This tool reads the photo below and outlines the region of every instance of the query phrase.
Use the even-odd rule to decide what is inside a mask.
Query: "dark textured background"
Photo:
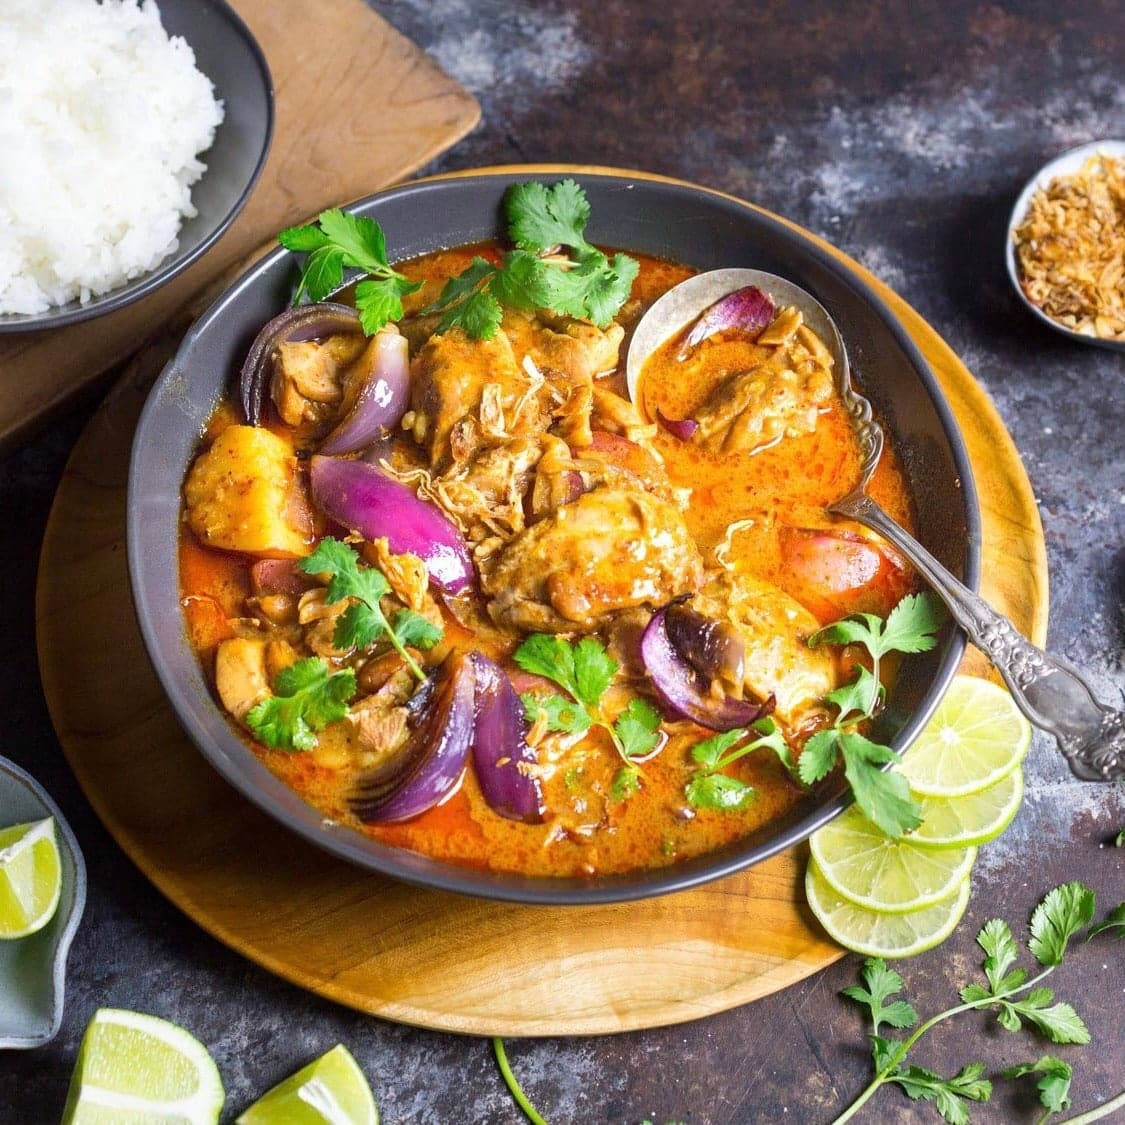
[[[1125,10],[1119,0],[986,6],[957,1],[853,4],[557,0],[526,5],[502,0],[398,0],[374,5],[482,98],[485,122],[432,170],[501,162],[551,160],[621,164],[689,178],[743,195],[812,228],[852,254],[905,296],[944,334],[992,393],[1020,449],[1040,502],[1051,559],[1051,646],[1093,671],[1105,696],[1121,699],[1125,585],[1125,359],[1071,344],[1032,321],[1009,291],[1001,263],[1007,211],[1021,184],[1047,157],[1078,142],[1125,134]],[[6,657],[0,688],[4,751],[48,784],[79,835],[90,869],[89,905],[71,956],[67,1017],[59,1039],[45,1050],[0,1055],[0,1122],[56,1121],[83,1027],[98,1005],[126,1006],[171,1018],[194,1031],[216,1055],[233,1111],[338,1040],[348,1044],[368,1074],[387,1122],[517,1122],[485,1043],[386,1024],[308,996],[236,957],[166,903],[132,866],[97,822],[67,771],[48,719],[35,671],[32,598],[41,531],[66,455],[92,408],[77,405],[37,441],[0,464],[0,504],[5,528],[0,556],[0,629]],[[859,959],[850,958],[798,986],[750,1006],[687,1026],[611,1038],[510,1043],[513,1066],[552,1125],[574,1122],[826,1122],[863,1086],[868,1067],[859,1014],[835,995],[853,977]],[[1078,876],[1098,890],[1103,906],[1125,898],[1125,853],[1105,846],[1125,821],[1123,790],[1075,783],[1047,743],[1037,738],[1027,765],[1028,798],[1013,828],[981,856],[968,917],[947,945],[904,966],[912,998],[924,1013],[945,1007],[977,967],[973,936],[982,921],[998,912],[1018,924],[1050,885]],[[1096,1046],[1054,1049],[1075,1064],[1075,1109],[1106,1098],[1125,1085],[1125,945],[1105,939],[1077,951],[1054,980],[1088,1020]],[[979,1057],[993,1069],[1043,1053],[1044,1044],[998,1031],[975,1013],[936,1031],[916,1061],[951,1071]],[[1033,1121],[1034,1102],[1004,1082],[992,1105],[972,1112],[985,1121]],[[937,1118],[891,1089],[880,1093],[862,1120],[888,1122]]]

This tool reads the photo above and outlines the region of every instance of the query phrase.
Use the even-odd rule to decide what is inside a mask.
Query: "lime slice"
[[[927,951],[944,941],[958,925],[969,901],[970,881],[967,875],[955,894],[943,902],[914,911],[890,914],[864,909],[839,896],[826,880],[814,860],[809,862],[806,874],[805,887],[808,904],[830,937],[845,948],[868,956],[889,958],[905,958]]]
[[[1009,825],[1020,808],[1024,790],[1022,771],[1017,768],[1005,777],[978,793],[954,798],[926,797],[916,796],[922,810],[923,824],[908,836],[911,842],[933,848],[955,848],[981,845],[996,839]]]
[[[810,839],[812,853],[825,879],[839,895],[867,909],[894,913],[917,910],[953,898],[968,874],[976,855],[976,847],[937,850],[916,845],[905,838],[897,840],[887,836],[852,806],[837,818],[814,833]]]
[[[216,1066],[204,1046],[182,1028],[158,1018],[122,1010],[100,1009],[95,1013],[83,1037],[61,1125],[215,1125],[224,1101],[224,1091]]]
[[[49,922],[57,910],[61,891],[61,863],[55,836],[55,825],[52,817],[40,821],[17,825],[0,831],[0,939],[16,939],[35,933]]]
[[[901,771],[916,794],[929,797],[956,797],[978,793],[1008,775],[1020,764],[1030,745],[1031,727],[1016,707],[1007,691],[986,680],[968,676],[958,676],[917,739],[904,755]]]
[[[362,1072],[350,1052],[342,1045],[338,1045],[268,1092],[237,1118],[236,1125],[378,1125],[379,1115],[371,1090]]]

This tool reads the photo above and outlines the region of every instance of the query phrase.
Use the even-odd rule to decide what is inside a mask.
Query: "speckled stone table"
[[[1008,289],[1000,255],[1007,211],[1021,183],[1050,155],[1077,142],[1125,134],[1125,10],[1119,0],[1036,0],[1006,7],[953,1],[852,4],[547,0],[392,0],[375,6],[482,98],[485,121],[434,170],[503,162],[566,160],[634,166],[701,181],[755,200],[835,242],[896,288],[944,334],[993,395],[1023,455],[1041,506],[1052,574],[1051,646],[1092,671],[1106,697],[1121,698],[1125,586],[1125,358],[1071,345],[1031,320]],[[94,406],[78,403],[39,439],[0,464],[0,629],[5,657],[0,683],[3,750],[48,785],[78,833],[90,869],[90,902],[71,956],[66,1022],[55,1044],[34,1052],[0,1054],[0,1123],[57,1121],[82,1028],[100,1004],[144,1010],[186,1025],[210,1047],[226,1082],[231,1115],[274,1082],[340,1040],[351,1048],[372,1082],[387,1122],[518,1122],[485,1043],[385,1024],[304,994],[227,951],[165,902],[107,837],[68,773],[43,704],[33,653],[33,594],[37,553],[51,498],[70,447]],[[854,956],[782,994],[696,1024],[612,1038],[511,1043],[510,1057],[531,1096],[551,1122],[827,1122],[864,1085],[868,1063],[860,1018],[836,993],[855,978]],[[1008,834],[981,856],[968,917],[946,946],[905,965],[912,999],[923,1013],[944,1008],[976,969],[975,931],[995,913],[1020,924],[1043,892],[1058,882],[1081,877],[1105,904],[1125,899],[1125,852],[1107,846],[1125,822],[1125,791],[1075,783],[1046,741],[1037,738],[1027,764],[1028,798]],[[1076,1111],[1125,1086],[1125,945],[1105,940],[1080,949],[1054,979],[1091,1025],[1095,1047],[1054,1049],[1073,1063]],[[947,1073],[979,1057],[992,1072],[1047,1049],[972,1015],[936,1031],[916,1061]],[[1034,1098],[1003,1082],[975,1121],[1033,1121]],[[868,1122],[938,1119],[891,1089],[867,1107]]]

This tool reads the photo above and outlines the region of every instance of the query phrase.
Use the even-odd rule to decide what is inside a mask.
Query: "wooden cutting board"
[[[427,1027],[480,1035],[533,1036],[607,1033],[683,1022],[733,1007],[792,984],[843,955],[819,929],[803,900],[804,847],[788,851],[746,872],[688,892],[632,903],[594,907],[529,907],[478,900],[411,887],[333,859],[259,811],[222,780],[183,734],[152,671],[135,622],[126,570],[124,527],[128,454],[139,410],[172,342],[142,352],[79,440],[60,485],[44,541],[37,595],[38,648],[44,689],[58,737],[85,792],[111,834],[158,888],[201,926],[237,951],[300,986],[373,1015]],[[1047,602],[1045,545],[1035,500],[1012,440],[985,392],[942,339],[913,309],[844,254],[822,244],[878,290],[933,366],[956,415],[969,450],[982,507],[983,595],[1038,644],[1045,639]],[[532,165],[531,171],[551,175],[590,169]],[[976,673],[987,671],[978,654],[966,665]]]
[[[176,322],[186,326],[200,310],[191,299],[248,254],[271,243],[277,231],[329,206],[366,195],[413,172],[464,136],[480,119],[479,103],[420,49],[359,0],[320,0],[314,3],[280,0],[230,0],[263,48],[273,75],[276,103],[275,135],[266,167],[247,206],[226,234],[195,265],[148,297],[105,317],[49,331],[0,336],[0,452],[39,424],[66,399],[130,355],[160,327]]]

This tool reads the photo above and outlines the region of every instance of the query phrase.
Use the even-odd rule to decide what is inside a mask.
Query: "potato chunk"
[[[267,671],[267,645],[264,640],[236,637],[223,641],[216,650],[215,667],[216,687],[223,705],[232,716],[241,722],[254,706],[271,695]]]
[[[238,425],[226,428],[207,451],[198,457],[188,476],[184,489],[189,526],[205,546],[275,558],[290,558],[308,555],[312,548],[307,506],[296,484],[296,458],[285,440],[262,428]]]

